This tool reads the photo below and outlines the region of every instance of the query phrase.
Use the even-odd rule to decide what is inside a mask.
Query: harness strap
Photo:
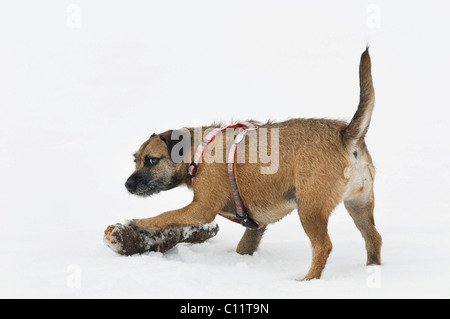
[[[225,127],[227,128],[217,128],[208,133],[206,137],[204,138],[202,142],[197,148],[194,154],[194,159],[188,169],[188,173],[193,179],[195,175],[200,161],[203,153],[206,148],[213,138],[222,131],[230,127]],[[229,126],[232,127],[234,126]]]
[[[255,130],[257,127],[253,124],[249,122],[239,122],[239,123],[222,128],[217,128],[208,133],[199,146],[198,146],[194,155],[194,159],[188,169],[188,174],[194,179],[202,154],[213,138],[221,132],[229,128],[239,128],[239,133],[237,134],[228,154],[227,162],[228,168],[228,176],[232,193],[236,208],[236,217],[237,221],[229,218],[221,214],[220,215],[235,222],[239,222],[245,227],[252,229],[259,229],[260,227],[250,218],[248,213],[245,209],[240,197],[236,184],[234,168],[235,156],[237,146],[242,140],[249,130]]]

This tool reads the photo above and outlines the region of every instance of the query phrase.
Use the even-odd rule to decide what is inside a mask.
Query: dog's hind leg
[[[312,258],[312,264],[304,280],[316,279],[320,278],[321,273],[325,266],[328,257],[332,249],[332,244],[327,231],[328,217],[331,212],[319,207],[310,207],[307,205],[299,205],[298,210],[302,225],[311,242],[313,251]]]
[[[367,265],[377,264],[376,265],[381,264],[380,250],[381,250],[382,239],[375,227],[373,212],[374,208],[374,201],[373,190],[369,193],[356,195],[344,201],[344,205],[353,219],[355,224],[360,231],[365,241],[367,253]]]
[[[266,228],[266,226],[264,226],[259,229],[255,230],[250,229],[246,229],[244,234],[239,243],[236,250],[237,253],[243,255],[252,255],[257,249],[262,238],[264,232]]]

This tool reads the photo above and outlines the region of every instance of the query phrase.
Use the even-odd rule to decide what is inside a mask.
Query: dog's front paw
[[[114,225],[110,225],[105,231],[103,240],[105,244],[118,254],[126,255],[141,254],[148,251],[158,251],[158,243],[152,241],[148,233],[143,230],[140,230],[134,227],[129,225],[116,224]]]
[[[200,243],[216,235],[219,230],[218,225],[214,222],[203,224],[187,226],[178,226],[172,225],[160,230],[152,230],[140,228],[138,223],[133,223],[129,221],[126,225],[119,224],[111,225],[105,231],[103,240],[107,246],[117,253],[124,255],[140,254],[151,251],[165,252],[181,242],[192,243]]]

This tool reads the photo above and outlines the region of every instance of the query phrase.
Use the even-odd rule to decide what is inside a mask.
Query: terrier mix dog
[[[374,205],[373,185],[375,170],[364,139],[368,129],[374,105],[374,91],[371,74],[371,62],[368,49],[361,56],[359,73],[360,83],[360,101],[357,111],[349,124],[343,121],[322,119],[292,119],[284,122],[261,124],[254,133],[258,136],[265,130],[264,139],[273,134],[273,129],[277,129],[278,139],[277,149],[270,145],[267,150],[277,153],[277,170],[272,173],[261,174],[261,167],[266,164],[259,158],[249,163],[250,152],[246,152],[244,163],[237,163],[235,169],[236,182],[242,202],[248,211],[250,218],[262,227],[256,230],[247,229],[237,247],[238,254],[252,254],[257,248],[267,225],[278,221],[296,208],[302,224],[312,244],[312,264],[304,280],[319,278],[332,248],[327,229],[328,218],[336,206],[342,201],[364,238],[367,252],[367,264],[380,264],[381,237],[375,228],[373,215]],[[186,160],[174,160],[173,151],[180,139],[174,138],[174,131],[170,130],[157,135],[153,134],[135,153],[136,170],[124,184],[130,193],[141,196],[147,196],[182,185],[187,185],[194,193],[193,202],[183,208],[166,212],[155,217],[143,219],[135,219],[130,222],[133,227],[149,231],[175,225],[181,226],[203,224],[213,221],[218,213],[233,216],[236,212],[229,182],[226,161],[202,162],[199,166],[193,182],[187,171],[193,157],[190,151],[178,154]],[[194,150],[200,142],[191,137],[196,128],[188,128],[182,143]],[[215,138],[207,148],[229,147],[230,139]],[[201,133],[216,126],[201,127]],[[249,149],[249,141],[244,139],[243,144]]]

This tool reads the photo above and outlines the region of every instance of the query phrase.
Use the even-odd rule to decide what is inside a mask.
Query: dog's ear
[[[163,133],[159,134],[161,140],[165,142],[167,146],[169,153],[170,155],[174,146],[178,141],[173,140],[172,138],[172,134],[173,130],[170,130]]]
[[[180,130],[170,130],[160,134],[160,139],[166,143],[168,150],[170,156],[173,162],[180,163],[183,159],[190,146],[190,140],[186,134],[186,133]]]

